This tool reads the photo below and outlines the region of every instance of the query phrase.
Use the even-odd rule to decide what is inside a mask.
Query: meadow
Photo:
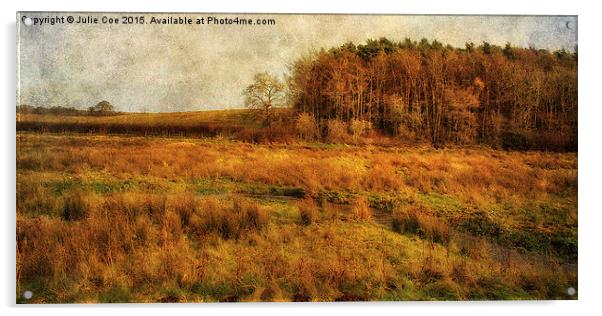
[[[125,119],[133,126],[178,123],[195,127],[202,123],[230,126],[224,121],[243,122],[243,112],[215,112],[195,121],[173,114],[158,114],[99,117],[71,117],[27,114],[17,119],[17,299],[18,303],[97,302],[184,302],[287,301],[577,299],[566,294],[569,287],[577,288],[577,153],[497,150],[485,147],[392,146],[384,141],[349,144],[303,141],[248,142],[219,132],[209,137],[172,133],[134,133],[127,130],[56,130],[24,127],[29,126],[81,124],[122,126]],[[28,289],[34,296],[26,301],[19,294]]]

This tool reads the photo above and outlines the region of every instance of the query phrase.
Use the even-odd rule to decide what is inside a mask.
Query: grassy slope
[[[19,133],[17,154],[18,270],[18,291],[34,289],[34,302],[99,301],[350,300],[568,298],[564,293],[567,286],[576,287],[577,154],[539,153],[512,153],[489,150],[445,150],[313,145],[253,145],[223,140],[88,136],[60,136]],[[392,221],[399,210],[419,210],[421,230],[393,232]],[[241,200],[257,207],[267,220],[227,217],[241,212],[231,203]],[[210,217],[232,226],[253,222],[234,237],[224,233],[224,227],[205,221]],[[423,231],[434,228],[445,230],[447,238],[435,240]],[[81,219],[65,221],[65,211],[86,213]],[[362,198],[369,202],[371,216],[358,211]],[[302,220],[302,214],[312,214],[309,221]],[[168,114],[175,121],[179,114]]]

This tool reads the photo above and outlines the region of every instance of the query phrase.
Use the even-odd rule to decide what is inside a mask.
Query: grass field
[[[291,116],[288,109],[274,109],[274,115],[279,124],[269,128],[264,128],[253,112],[246,110],[232,110],[162,113],[111,113],[107,115],[89,115],[85,113],[78,115],[62,115],[22,113],[17,113],[17,131],[23,131],[49,133],[75,133],[95,135],[126,135],[199,138],[208,137],[220,137],[239,140],[252,143],[288,142],[294,138],[294,129],[291,129]]]
[[[359,300],[576,299],[566,294],[568,286],[577,288],[577,153],[510,152],[481,148],[433,149],[295,142],[291,144],[254,144],[219,138],[154,137],[18,131],[17,136],[17,293],[33,291],[31,302],[328,301]],[[237,122],[243,118],[217,112],[205,115],[169,114],[168,122]],[[27,116],[27,120],[56,120],[58,124],[71,120],[91,120],[100,118]],[[152,124],[153,118],[165,124],[160,114],[149,114],[142,117],[128,116],[125,121]],[[114,116],[99,119],[124,123],[124,117]]]
[[[248,110],[217,110],[213,111],[183,112],[157,113],[127,113],[101,116],[87,115],[79,115],[65,116],[61,115],[25,114],[20,113],[17,120],[24,122],[47,122],[65,124],[72,123],[105,124],[133,124],[156,125],[167,124],[190,125],[199,125],[205,123],[218,123],[224,125],[247,125],[252,126],[256,125],[251,116]]]

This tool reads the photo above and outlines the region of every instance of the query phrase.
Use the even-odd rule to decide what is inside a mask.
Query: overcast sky
[[[397,41],[409,37],[418,41],[424,37],[460,47],[470,41],[478,43],[485,41],[500,45],[510,42],[517,46],[573,50],[577,42],[577,17],[491,16],[432,16],[328,15],[154,14],[145,14],[147,22],[151,17],[184,16],[192,18],[212,16],[225,17],[274,18],[277,25],[261,26],[210,25],[90,25],[65,24],[24,26],[19,27],[18,103],[39,106],[69,106],[85,108],[107,99],[122,111],[145,112],[187,111],[243,107],[242,91],[256,72],[268,71],[282,77],[290,63],[302,55],[319,48],[337,46],[348,41],[362,43],[369,38],[387,37]],[[22,14],[32,17],[44,17],[50,14]],[[118,18],[122,14],[110,14]]]

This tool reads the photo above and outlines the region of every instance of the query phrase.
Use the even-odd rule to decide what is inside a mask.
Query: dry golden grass
[[[576,256],[577,209],[577,155],[569,153],[507,152],[484,149],[391,148],[374,146],[306,145],[254,145],[217,139],[158,138],[54,135],[21,133],[17,134],[17,291],[33,290],[35,302],[81,302],[270,301],[397,300],[420,299],[504,299],[567,298],[566,287],[577,287]]]
[[[297,203],[299,210],[299,214],[301,223],[305,225],[309,225],[313,223],[317,220],[319,215],[318,210],[313,199],[304,199]]]
[[[445,244],[449,243],[451,236],[449,224],[442,220],[429,214],[428,211],[423,208],[409,207],[410,208],[397,210],[393,213],[392,226],[393,230],[402,233],[413,234],[432,241]]]
[[[353,207],[352,208],[352,214],[355,219],[364,220],[370,220],[372,217],[372,211],[369,206],[369,204],[366,198],[362,196],[359,197],[355,199]]]

